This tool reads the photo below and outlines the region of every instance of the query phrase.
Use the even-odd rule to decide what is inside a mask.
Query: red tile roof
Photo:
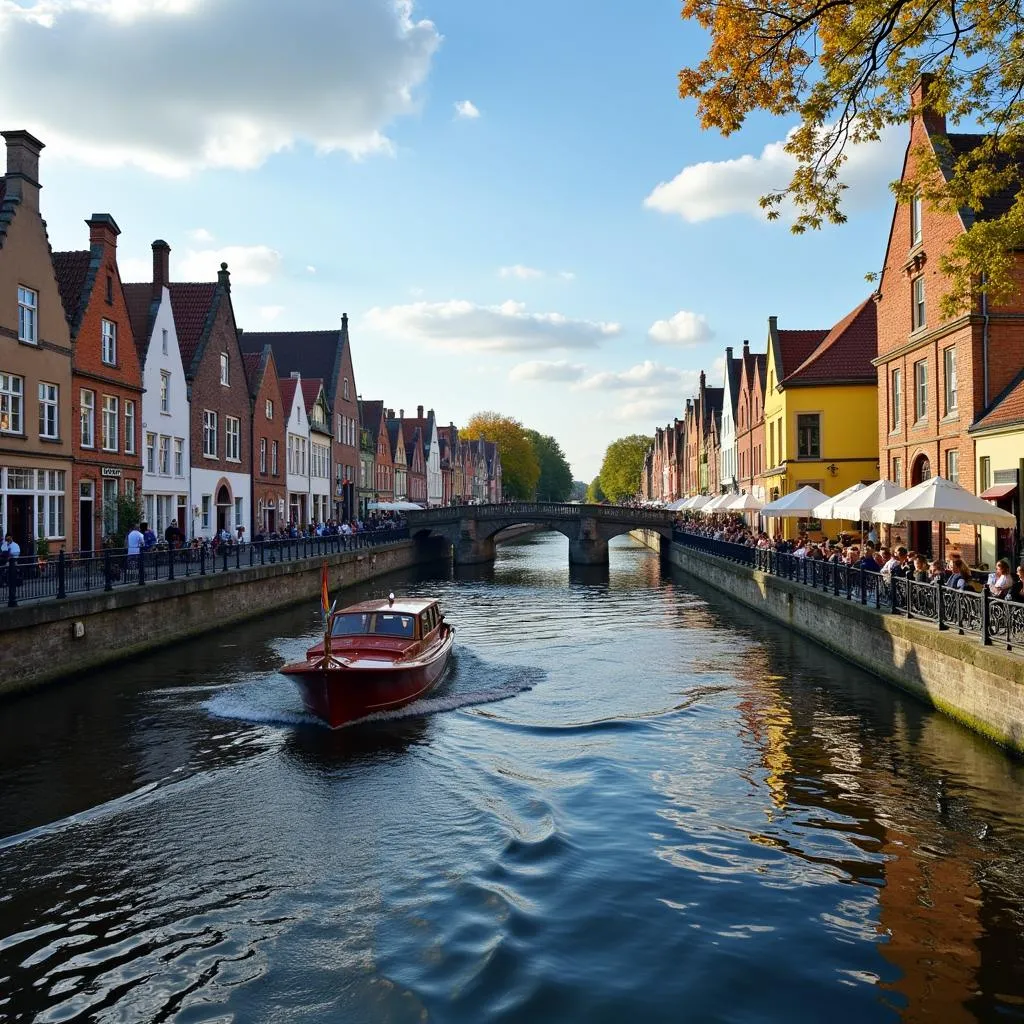
[[[379,435],[384,409],[384,404],[382,400],[359,400],[359,406],[360,422],[362,427],[370,431],[371,436],[375,444]]]
[[[973,432],[990,428],[1020,424],[1024,425],[1024,370],[1023,368],[1004,390],[994,400],[987,414],[983,415],[969,430]]]
[[[140,359],[144,364],[148,349],[155,312],[152,285],[147,283],[130,283],[122,285],[136,346]]]
[[[779,329],[777,333],[781,366],[778,376],[781,380],[803,363],[810,354],[829,334],[828,329],[802,330]]]
[[[243,364],[251,396],[257,396],[262,378],[262,369],[265,355],[261,352],[242,353]]]
[[[88,249],[79,251],[53,252],[52,257],[55,273],[67,320],[71,327],[76,334],[87,296],[87,283],[92,256]]]
[[[280,388],[286,421],[290,416],[293,405],[298,382],[297,378],[287,376],[280,379]]]
[[[302,391],[303,399],[307,415],[315,404],[323,386],[323,380],[318,378],[310,379],[302,378]]]
[[[858,382],[874,382],[878,377],[871,360],[877,356],[877,307],[873,298],[869,297],[833,327],[815,348],[782,381],[783,385]]]
[[[173,315],[183,364],[187,375],[204,336],[207,324],[212,312],[218,288],[218,282],[202,283],[173,283],[169,285]]]

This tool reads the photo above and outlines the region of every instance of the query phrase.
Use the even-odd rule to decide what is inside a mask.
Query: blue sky
[[[701,31],[680,19],[678,0],[483,3],[470,0],[347,0],[337,5],[289,0],[287,16],[270,0],[0,0],[0,127],[30,129],[48,144],[42,168],[44,210],[54,248],[83,248],[91,212],[111,212],[122,228],[121,259],[126,280],[147,278],[150,242],[159,236],[171,243],[174,279],[212,279],[222,257],[232,266],[238,323],[251,329],[330,328],[348,311],[359,391],[396,408],[433,407],[442,422],[462,423],[478,409],[495,409],[559,439],[578,479],[594,477],[608,442],[631,432],[649,433],[681,411],[702,367],[719,383],[721,351],[746,339],[763,350],[769,314],[788,327],[829,327],[869,292],[863,275],[881,264],[893,204],[885,184],[899,173],[903,138],[862,150],[849,162],[850,223],[801,238],[761,219],[755,202],[761,191],[789,180],[779,144],[793,123],[759,116],[728,140],[700,130],[693,104],[676,98],[675,73],[703,52]],[[111,57],[104,66],[94,56],[101,45]]]

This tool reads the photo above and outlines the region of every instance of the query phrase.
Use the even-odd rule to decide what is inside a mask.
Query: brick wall
[[[267,508],[274,507],[273,526],[279,526],[287,517],[287,507],[283,516],[278,511],[281,501],[287,502],[286,473],[286,432],[288,411],[284,408],[275,362],[271,353],[254,403],[253,412],[253,455],[252,466],[254,490],[253,515],[253,531],[258,533],[265,521],[260,517],[259,507],[261,500]],[[262,440],[266,445],[266,472],[260,472],[260,445]],[[275,440],[278,446],[277,475],[273,474],[272,450]],[[267,401],[272,402],[273,418],[268,420],[266,414]]]

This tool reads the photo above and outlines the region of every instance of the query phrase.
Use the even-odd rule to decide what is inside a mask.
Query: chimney
[[[933,91],[934,75],[930,73],[922,73],[911,87],[910,97],[912,109],[921,117],[925,130],[929,136],[946,134],[946,121],[944,113],[936,111],[932,106],[932,98],[929,94]]]
[[[230,293],[231,288],[230,281],[230,274],[227,262],[222,262],[220,266],[220,270],[218,274],[218,283],[226,292]]]
[[[152,243],[153,272],[152,277],[154,298],[159,299],[163,288],[169,285],[169,262],[170,248],[166,241],[159,239]]]
[[[341,326],[342,332],[346,337],[348,333],[348,314],[343,312],[341,320]]]
[[[705,371],[701,370],[699,378],[700,390],[702,394],[705,389],[706,385],[706,376]]]
[[[7,165],[5,191],[7,198],[17,198],[26,208],[39,211],[39,156],[45,145],[25,130],[2,132],[7,148]]]
[[[749,340],[745,339],[743,343],[743,351],[744,357],[749,357],[750,353],[750,345]]]
[[[733,358],[733,349],[730,345],[726,349],[726,369],[728,373],[729,365]]]
[[[298,380],[300,379],[300,371],[291,371],[289,376],[293,379]]]
[[[113,218],[110,214],[102,213],[94,213],[90,219],[86,221],[89,228],[90,246],[98,246],[102,248],[105,255],[113,256],[116,252],[117,240],[120,230]]]
[[[417,419],[423,419],[424,409],[423,405],[417,405]]]
[[[398,419],[404,419],[404,409],[399,409]]]

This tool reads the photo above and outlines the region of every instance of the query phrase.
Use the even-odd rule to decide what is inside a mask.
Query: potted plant
[[[37,560],[40,570],[44,569],[50,556],[49,540],[44,536],[40,536],[36,541],[35,552]]]

